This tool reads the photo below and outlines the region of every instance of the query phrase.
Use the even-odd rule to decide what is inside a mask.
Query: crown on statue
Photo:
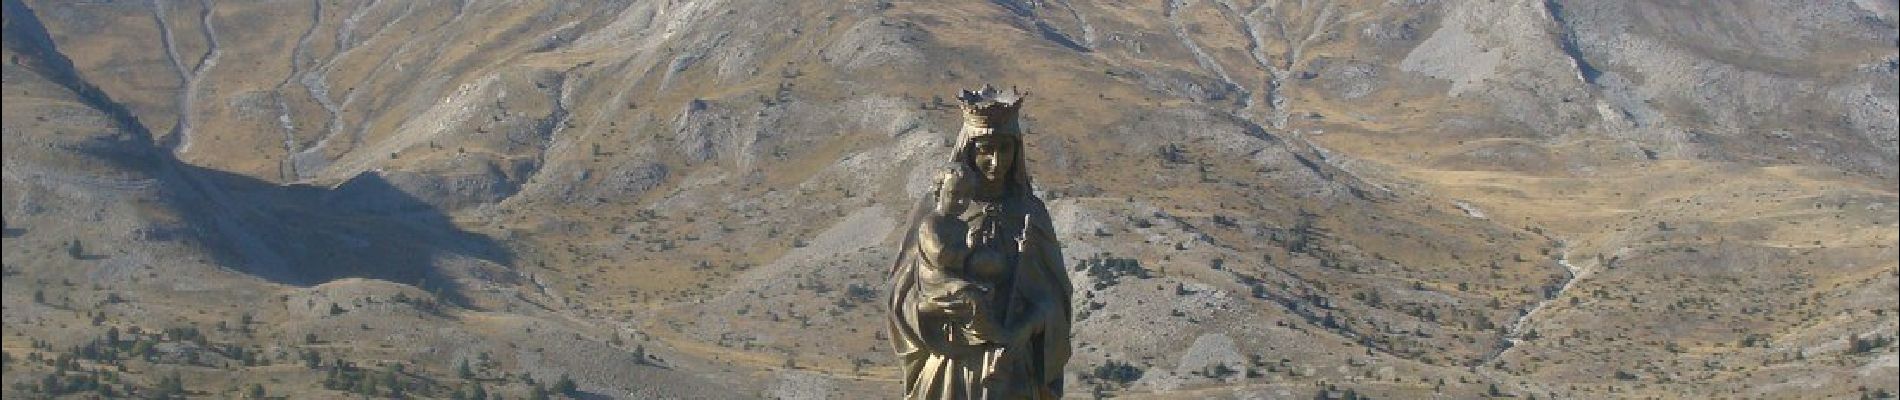
[[[962,90],[958,96],[964,116],[963,129],[971,132],[970,136],[1005,135],[1021,135],[1018,119],[1019,111],[1026,94],[1013,87],[1007,90],[1001,91],[988,84],[977,90]]]

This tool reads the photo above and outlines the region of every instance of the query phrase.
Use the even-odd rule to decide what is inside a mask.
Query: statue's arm
[[[944,270],[952,269],[962,265],[970,250],[967,244],[963,243],[965,232],[958,231],[943,224],[941,220],[945,216],[933,215],[925,218],[919,226],[918,244],[920,252],[924,257],[929,267]]]
[[[918,271],[919,284],[927,288],[943,287],[961,279],[950,273],[950,269],[962,265],[971,249],[961,242],[963,234],[942,223],[941,216],[933,215],[920,222],[917,242],[921,264]],[[914,306],[920,313],[950,315],[967,312],[970,305],[956,302],[952,299],[938,299],[926,295],[918,298]]]

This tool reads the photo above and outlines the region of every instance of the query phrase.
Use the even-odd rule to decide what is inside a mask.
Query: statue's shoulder
[[[1033,195],[1018,196],[1017,206],[1021,213],[1030,217],[1028,220],[1035,225],[1038,230],[1044,233],[1054,235],[1053,224],[1050,212],[1045,202],[1041,199]]]
[[[1043,200],[1033,195],[1019,195],[1011,198],[1007,207],[1023,214],[1036,215],[1042,215],[1046,216],[1049,213],[1046,205]]]

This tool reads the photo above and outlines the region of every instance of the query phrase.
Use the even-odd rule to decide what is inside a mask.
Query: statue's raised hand
[[[1022,223],[1023,230],[1017,239],[1017,249],[1020,254],[1031,254],[1034,242],[1031,238],[1035,225],[1033,215],[1025,214]]]

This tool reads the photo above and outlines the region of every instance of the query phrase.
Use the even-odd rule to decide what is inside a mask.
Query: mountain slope
[[[958,119],[947,94],[984,83],[1019,84],[1031,92],[1026,119],[1032,172],[1054,215],[1079,292],[1071,392],[1183,398],[1366,394],[1391,398],[1446,395],[1806,397],[1893,391],[1896,263],[1896,10],[1892,2],[1746,3],[1693,8],[1659,2],[1469,1],[869,2],[865,3],[320,1],[264,4],[194,1],[84,3],[7,1],[6,349],[11,361],[85,345],[109,328],[204,328],[216,362],[156,356],[135,361],[133,389],[158,391],[160,378],[183,370],[189,391],[234,394],[256,382],[275,394],[392,393],[333,381],[390,368],[408,394],[437,398],[478,385],[515,396],[569,374],[583,391],[606,396],[876,397],[897,387],[877,303],[903,218],[947,153]],[[254,349],[287,366],[310,353],[351,367],[249,367],[229,346]],[[7,382],[38,382],[53,367],[9,364]]]

